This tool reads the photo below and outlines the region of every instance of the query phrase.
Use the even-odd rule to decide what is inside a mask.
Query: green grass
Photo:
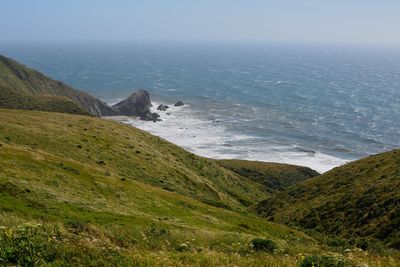
[[[92,97],[88,94],[77,90],[61,82],[49,78],[37,71],[29,68],[9,58],[0,55],[0,108],[4,108],[58,112],[74,114],[87,115],[91,114],[98,116],[104,113],[108,115],[113,112],[110,108],[100,101]]]
[[[313,177],[320,175],[315,171],[307,167],[285,164],[255,161],[239,160],[233,159],[235,160],[218,160],[216,161],[219,165],[253,181],[261,184],[265,186],[267,191],[271,192],[275,190],[281,190],[287,187]]]
[[[400,190],[400,149],[369,157],[334,169],[322,175],[295,185],[282,192],[278,193],[259,204],[258,211],[266,217],[274,221],[298,226],[334,236],[340,235],[349,239],[353,244],[357,243],[366,248],[370,245],[379,244],[379,240],[391,247],[400,249]]]
[[[365,254],[355,251],[349,254],[333,250],[306,234],[286,226],[266,221],[246,208],[267,196],[262,186],[222,168],[213,161],[193,155],[163,140],[137,129],[115,122],[91,117],[31,111],[0,110],[0,249],[0,261],[3,265],[16,264],[31,266],[40,264],[80,266],[295,266],[300,264],[303,255],[323,255],[335,252],[353,263],[367,263],[373,266],[394,266],[399,257],[396,252],[385,255]],[[277,249],[266,252],[256,252],[250,244],[257,238],[271,240]]]
[[[31,95],[37,94],[38,95],[48,95],[69,96],[75,90],[59,81],[53,80],[47,77],[41,73],[35,70],[25,66],[12,59],[0,55],[0,86],[7,87],[11,89],[15,92]]]
[[[55,174],[62,172],[80,177],[84,176],[93,179],[93,174],[102,175],[111,179],[116,178],[123,185],[124,180],[140,181],[191,197],[198,199],[204,202],[233,209],[241,209],[245,206],[253,204],[267,197],[261,186],[251,181],[242,178],[220,167],[212,161],[187,152],[172,144],[138,129],[119,123],[95,118],[57,114],[3,110],[0,114],[0,139],[6,148],[8,144],[10,149],[26,149],[35,155],[41,155],[52,160],[45,169],[41,167],[36,169],[45,175],[51,172]],[[4,160],[4,164],[15,164],[16,155]]]
[[[67,113],[82,115],[89,115],[89,113],[82,108],[71,100],[66,97],[62,96],[38,95],[33,95],[25,94],[20,92],[16,92],[8,87],[0,86],[0,107],[3,108],[15,109],[32,110]]]

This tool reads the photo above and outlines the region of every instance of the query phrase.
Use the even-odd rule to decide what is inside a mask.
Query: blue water
[[[157,124],[128,119],[124,121],[163,137],[198,154],[218,158],[245,158],[307,165],[322,172],[347,161],[400,147],[400,49],[372,47],[347,47],[231,44],[175,45],[171,44],[147,45],[132,44],[106,45],[85,44],[63,45],[20,45],[0,45],[0,53],[14,58],[54,78],[86,91],[110,103],[118,101],[137,89],[148,89],[154,102],[170,104],[182,99],[188,106],[171,110],[171,115],[162,114],[163,122]]]

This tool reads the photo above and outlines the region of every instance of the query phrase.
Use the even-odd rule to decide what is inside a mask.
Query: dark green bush
[[[44,228],[42,225],[32,224],[27,224],[12,228],[0,227],[0,266],[23,266],[27,267],[34,266],[46,266],[51,263],[60,266],[128,266],[128,259],[118,252],[109,248],[105,248],[99,249],[83,245],[79,243],[67,244],[64,237],[57,227],[48,227]]]
[[[66,223],[66,225],[70,231],[76,234],[79,233],[83,232],[87,230],[87,224],[84,222],[72,219]]]
[[[146,247],[147,249],[156,250],[162,249],[165,245],[169,244],[170,245],[176,245],[176,242],[172,236],[169,230],[163,228],[154,224],[152,224],[149,228],[144,231],[143,236],[143,240],[145,241]]]
[[[347,263],[344,260],[328,256],[312,255],[304,258],[300,264],[300,267],[341,267],[352,266]]]
[[[363,250],[367,250],[371,245],[371,243],[369,239],[363,238],[358,238],[353,240],[352,239],[353,244],[357,247],[362,249]]]
[[[259,238],[256,238],[251,241],[252,246],[255,251],[264,252],[273,252],[276,248],[277,250],[277,245],[271,240]]]
[[[33,266],[55,261],[56,259],[60,257],[60,243],[61,235],[56,228],[52,231],[46,231],[41,226],[34,224],[28,224],[14,228],[8,228],[2,227],[0,230],[0,265]]]
[[[348,240],[345,239],[341,237],[331,237],[333,238],[328,238],[326,241],[327,245],[331,247],[335,247],[348,248],[350,246]]]
[[[351,241],[349,243],[358,248],[361,248],[362,250],[369,251],[381,254],[385,254],[387,252],[387,248],[385,246],[381,241],[373,239],[365,238],[357,238],[349,240]]]
[[[189,251],[190,249],[190,247],[188,243],[183,243],[181,244],[176,247],[176,251],[182,252]]]

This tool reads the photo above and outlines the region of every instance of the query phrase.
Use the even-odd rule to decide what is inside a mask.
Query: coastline
[[[162,121],[155,122],[144,121],[134,117],[124,116],[110,116],[104,118],[113,120],[133,126],[165,139],[197,155],[213,159],[234,159],[281,163],[308,167],[321,173],[324,173],[336,167],[346,164],[350,161],[348,160],[318,152],[300,148],[289,144],[286,146],[269,144],[260,138],[243,134],[228,131],[224,126],[217,122],[211,120],[207,120],[197,117],[191,108],[190,103],[180,107],[174,107],[172,103],[163,103],[156,101],[152,101],[153,106],[151,112],[158,112]],[[167,104],[170,108],[166,111],[156,111],[158,104]]]

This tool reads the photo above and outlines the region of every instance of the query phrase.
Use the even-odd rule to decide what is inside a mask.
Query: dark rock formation
[[[45,111],[63,112],[73,114],[101,116],[110,116],[117,115],[134,116],[151,121],[159,121],[159,115],[155,113],[150,112],[151,103],[149,93],[143,90],[137,92],[112,107],[85,92],[77,90],[61,82],[49,78],[37,71],[29,68],[9,58],[0,55],[0,108],[6,108],[29,109]],[[169,106],[162,105],[160,110],[166,110]]]
[[[150,110],[151,105],[150,97],[148,92],[144,90],[139,91],[134,93],[126,99],[116,104],[112,107],[116,115],[133,116],[139,117],[141,119],[147,121],[160,121],[160,115],[156,113],[152,113]]]
[[[145,113],[140,116],[140,118],[141,120],[157,122],[158,121],[162,121],[158,118],[161,116],[157,113],[153,113],[149,110],[148,109]]]
[[[157,108],[157,110],[161,111],[165,111],[170,107],[167,105],[160,104]]]
[[[173,105],[177,107],[179,106],[183,106],[185,104],[181,101],[179,101]]]
[[[136,92],[131,95],[126,99],[118,103],[111,107],[115,110],[115,111],[117,115],[132,116],[142,117],[146,117],[148,113],[150,108],[152,105],[151,104],[150,97],[148,92],[144,90],[139,90],[141,91]]]

